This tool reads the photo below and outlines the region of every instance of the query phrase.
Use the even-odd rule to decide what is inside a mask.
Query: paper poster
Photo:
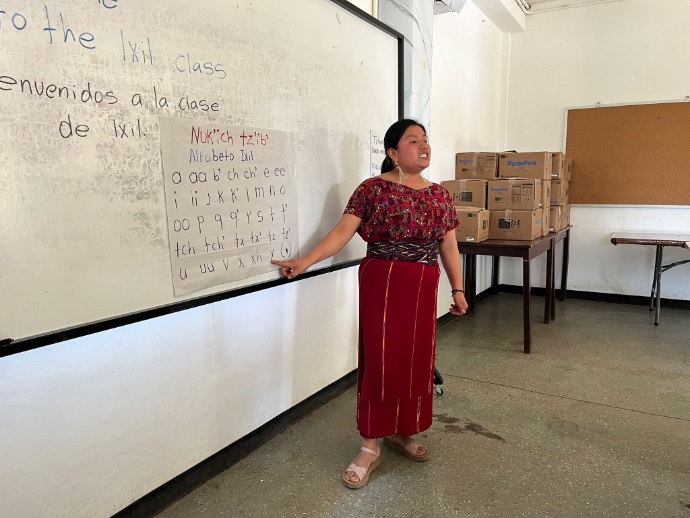
[[[381,174],[381,165],[385,157],[385,152],[383,136],[381,132],[374,132],[373,130],[370,132],[371,136],[370,140],[371,158],[370,178]]]
[[[160,133],[173,286],[176,297],[214,286],[277,270],[277,266],[270,264],[271,259],[283,260],[296,256],[298,241],[296,184],[294,174],[294,150],[292,134],[275,130],[233,126],[171,117],[159,117]]]

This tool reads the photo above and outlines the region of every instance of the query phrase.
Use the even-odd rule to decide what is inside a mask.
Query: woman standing
[[[404,119],[393,124],[385,134],[384,141],[387,156],[382,165],[382,175],[363,181],[352,195],[341,219],[317,246],[304,257],[287,261],[275,261],[284,276],[291,279],[302,273],[312,265],[338,253],[357,232],[368,243],[366,256],[359,266],[359,341],[357,399],[357,426],[363,440],[359,453],[343,475],[344,484],[351,488],[362,488],[368,481],[370,473],[380,464],[379,438],[384,438],[383,443],[413,461],[427,461],[430,452],[411,437],[431,427],[432,422],[433,378],[436,338],[436,306],[440,270],[437,264],[439,254],[451,285],[453,301],[449,311],[455,315],[463,315],[468,307],[463,292],[460,259],[454,230],[458,223],[450,194],[442,187],[427,180],[420,173],[429,166],[431,150],[424,127],[414,120]]]

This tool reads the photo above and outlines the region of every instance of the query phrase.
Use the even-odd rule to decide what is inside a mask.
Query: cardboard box
[[[566,157],[566,175],[565,179],[568,181],[572,181],[573,167],[573,161],[570,157]]]
[[[563,206],[563,229],[571,224],[571,217],[570,219],[571,211],[571,206],[572,205],[568,204]]]
[[[570,220],[571,204],[566,205],[552,206],[550,210],[550,221],[549,225],[550,229],[550,232],[556,232],[561,230],[565,228],[570,225]]]
[[[487,153],[469,152],[465,153],[456,153],[455,180],[468,179],[482,179],[489,180],[497,178],[498,165],[497,160],[497,153]]]
[[[550,152],[530,152],[528,153],[501,153],[499,156],[499,177],[503,178],[514,177],[540,179],[551,179],[551,167],[552,161]]]
[[[549,223],[549,228],[550,232],[556,232],[561,230],[565,228],[564,221],[564,206],[550,206]]]
[[[542,186],[542,207],[543,211],[542,224],[542,236],[548,235],[550,231],[550,222],[551,190],[551,180],[541,180]]]
[[[440,184],[447,189],[451,195],[454,206],[461,206],[481,208],[486,208],[487,184],[487,180],[475,179],[468,179],[466,180],[460,180],[444,181]]]
[[[554,179],[567,179],[567,167],[568,161],[566,155],[562,152],[551,152],[552,161],[551,178]]]
[[[489,239],[518,240],[532,240],[541,237],[543,213],[542,209],[537,209],[533,211],[517,211],[513,210],[497,211],[490,211],[489,234]]]
[[[488,239],[489,233],[489,211],[485,209],[470,207],[456,207],[456,212],[460,223],[455,232],[457,242],[480,242]]]
[[[513,178],[488,181],[488,185],[487,206],[489,210],[533,210],[542,207],[542,180]]]
[[[569,182],[566,180],[551,180],[551,193],[550,202],[551,206],[558,205],[565,205],[568,203],[569,191]]]
[[[548,207],[543,209],[542,210],[542,217],[541,236],[547,236],[550,232],[550,208]]]
[[[542,180],[542,209],[548,209],[551,205],[551,180]]]

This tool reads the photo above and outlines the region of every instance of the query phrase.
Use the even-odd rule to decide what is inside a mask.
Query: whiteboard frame
[[[109,330],[209,304],[280,286],[285,284],[315,277],[359,265],[361,258],[359,258],[305,272],[294,280],[279,279],[255,283],[195,298],[104,319],[92,322],[15,340],[5,337],[0,337],[0,358]],[[398,73],[397,82],[397,105],[398,119],[404,118],[404,38],[402,34],[345,0],[324,0],[332,3],[349,12],[397,40]]]

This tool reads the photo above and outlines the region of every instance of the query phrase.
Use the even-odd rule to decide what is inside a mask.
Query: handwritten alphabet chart
[[[285,260],[295,256],[298,244],[297,219],[297,199],[294,172],[293,134],[274,130],[241,127],[170,117],[159,117],[167,218],[174,293],[178,296],[232,281],[240,280],[276,269],[271,260]]]

